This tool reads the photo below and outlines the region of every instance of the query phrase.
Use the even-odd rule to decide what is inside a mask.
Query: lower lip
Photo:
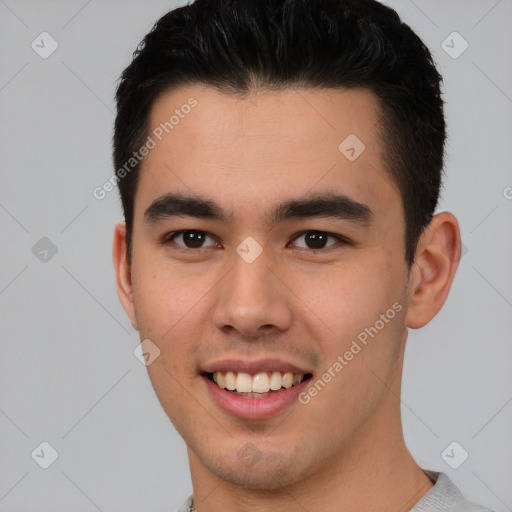
[[[265,419],[274,416],[296,401],[298,396],[303,388],[307,385],[309,379],[289,388],[280,390],[262,398],[248,398],[241,396],[235,395],[217,385],[206,376],[201,376],[208,390],[217,405],[226,412],[238,418],[245,419]]]

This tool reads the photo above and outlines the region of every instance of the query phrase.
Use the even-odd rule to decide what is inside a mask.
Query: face
[[[406,336],[409,274],[404,255],[404,223],[400,193],[385,171],[376,97],[369,91],[288,90],[275,93],[264,91],[241,100],[198,84],[163,94],[152,107],[150,133],[160,134],[143,163],[135,199],[131,267],[122,302],[142,340],[149,339],[161,353],[148,367],[150,379],[165,411],[188,445],[192,471],[214,475],[237,485],[268,489],[294,483],[327,471],[349,455],[350,447],[370,442],[399,420],[397,400],[386,389],[400,381],[401,357]],[[177,109],[179,119],[167,133],[160,128]]]

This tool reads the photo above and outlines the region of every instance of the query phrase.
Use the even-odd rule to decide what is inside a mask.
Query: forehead
[[[327,188],[337,190],[367,204],[376,201],[392,203],[400,199],[398,191],[385,170],[382,157],[383,146],[379,129],[380,108],[376,96],[368,90],[286,89],[278,92],[263,90],[240,98],[202,85],[192,85],[163,93],[154,103],[150,113],[148,134],[156,144],[142,163],[139,185],[146,202],[174,189],[210,197],[214,195],[220,201],[234,205],[248,204],[251,197],[262,202],[288,194],[297,196]]]
[[[364,139],[368,150],[381,142],[377,131],[380,114],[379,104],[376,95],[367,89],[286,89],[278,91],[260,90],[240,97],[202,85],[192,85],[161,94],[153,104],[149,118],[150,131],[157,130],[170,120],[172,125],[163,136],[172,134],[172,138],[182,138],[193,144],[216,146],[235,146],[240,143],[248,144],[250,138],[258,138],[261,144],[268,143],[271,137],[288,139],[285,143],[301,145],[305,142],[322,142],[321,149],[337,149],[338,143],[351,133]],[[192,108],[187,107],[191,103],[198,103]],[[188,117],[193,122],[185,122]]]

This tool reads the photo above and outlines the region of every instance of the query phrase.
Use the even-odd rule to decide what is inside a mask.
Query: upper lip
[[[277,359],[267,359],[269,358],[251,361],[240,359],[226,359],[220,360],[203,365],[203,371],[206,373],[214,373],[218,371],[225,372],[230,371],[237,372],[242,372],[251,374],[255,374],[261,372],[271,372],[275,371],[284,372],[289,372],[295,374],[304,374],[311,373],[307,369],[283,360]]]

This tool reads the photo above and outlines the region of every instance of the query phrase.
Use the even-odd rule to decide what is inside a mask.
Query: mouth
[[[265,420],[277,416],[298,402],[299,395],[313,377],[313,373],[306,367],[302,367],[284,359],[271,358],[255,360],[250,360],[238,358],[226,358],[215,362],[211,362],[200,368],[199,373],[207,395],[218,408],[232,417],[245,420]]]
[[[235,396],[239,396],[249,399],[259,399],[268,397],[299,385],[303,382],[312,378],[312,373],[296,373],[281,371],[271,371],[253,373],[230,371],[218,371],[214,372],[205,372],[203,375],[223,390]]]

